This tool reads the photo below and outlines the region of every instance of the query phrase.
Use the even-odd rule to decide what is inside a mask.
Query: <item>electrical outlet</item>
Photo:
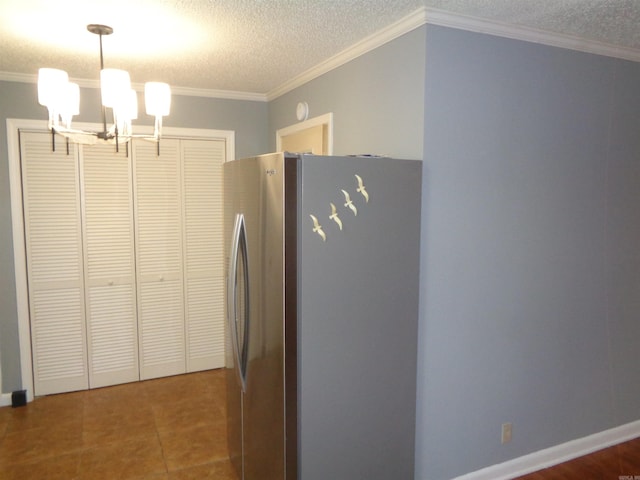
[[[503,423],[502,425],[501,442],[503,444],[509,443],[511,441],[512,437],[512,423]]]

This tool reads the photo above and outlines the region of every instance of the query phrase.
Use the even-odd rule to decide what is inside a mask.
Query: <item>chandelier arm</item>
[[[103,130],[104,133],[106,138],[107,127],[106,112],[106,108],[103,104],[101,108],[102,112]]]

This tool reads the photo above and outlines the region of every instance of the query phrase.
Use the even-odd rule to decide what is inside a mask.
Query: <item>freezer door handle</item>
[[[237,214],[235,220],[231,250],[227,290],[227,320],[230,333],[237,378],[243,392],[246,390],[246,377],[250,320],[249,291],[249,276],[247,239],[244,215]]]

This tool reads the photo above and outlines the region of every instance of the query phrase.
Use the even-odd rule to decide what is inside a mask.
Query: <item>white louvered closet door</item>
[[[224,306],[223,302],[224,278],[222,174],[222,166],[225,160],[225,141],[188,140],[181,142],[183,182],[184,236],[185,313],[187,372],[224,367]]]
[[[56,142],[57,150],[52,152],[51,134],[21,132],[20,139],[22,168],[24,213],[34,378],[34,395],[43,395],[88,388],[83,273],[83,258],[78,165],[76,147],[70,144],[68,155],[64,140],[58,137]]]
[[[156,156],[156,144],[143,141],[133,143],[134,190],[136,226],[138,318],[140,361],[140,379],[146,379],[186,372],[185,351],[184,310],[182,260],[182,227],[180,145],[179,140],[163,139],[160,145],[160,156]]]
[[[135,266],[132,188],[131,183],[132,171],[126,148],[122,147],[118,153],[113,145],[83,146],[80,157],[84,226],[85,276],[85,293],[88,346],[89,388],[95,388],[139,380],[138,359],[138,341],[136,303]]]

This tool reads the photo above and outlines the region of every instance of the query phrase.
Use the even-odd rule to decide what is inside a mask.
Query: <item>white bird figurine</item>
[[[344,206],[350,208],[353,212],[356,217],[357,215],[357,209],[350,198],[350,196],[348,192],[344,190],[341,190],[343,193],[345,197],[345,202]]]
[[[338,225],[340,230],[344,229],[343,228],[343,225],[341,220],[338,216],[336,206],[332,203],[330,203],[331,209],[331,214],[329,217],[330,219],[335,221]]]
[[[362,178],[358,175],[356,173],[355,177],[357,178],[358,184],[357,192],[361,193],[365,198],[365,199],[368,204],[369,199],[369,195],[363,183],[363,182]]]
[[[318,220],[314,215],[310,214],[310,216],[312,220],[314,225],[313,230],[314,233],[318,233],[325,242],[326,240],[326,235],[324,231],[323,232],[322,227],[319,223]]]

